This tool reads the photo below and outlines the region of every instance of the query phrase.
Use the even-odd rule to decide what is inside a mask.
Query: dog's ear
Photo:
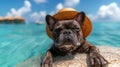
[[[75,17],[74,19],[82,26],[85,19],[85,13],[83,12],[79,12]]]
[[[53,28],[57,20],[53,17],[49,15],[47,15],[45,19],[47,23],[50,30],[53,30]]]

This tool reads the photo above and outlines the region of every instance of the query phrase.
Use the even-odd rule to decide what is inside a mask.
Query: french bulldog
[[[49,28],[52,32],[53,34],[53,38],[54,44],[52,46],[47,52],[41,63],[41,67],[52,67],[53,65],[52,66],[53,62],[53,58],[56,56],[64,56],[68,54],[69,53],[73,55],[75,55],[77,53],[83,53],[83,52],[87,54],[89,60],[87,61],[89,62],[91,67],[102,67],[107,64],[108,64],[108,62],[100,53],[98,48],[94,46],[90,43],[87,40],[86,42],[86,38],[83,35],[82,30],[82,26],[84,22],[86,16],[84,12],[80,12],[73,18],[75,19],[67,20],[58,20],[53,17],[54,16],[47,15],[45,19],[46,19],[47,24]]]

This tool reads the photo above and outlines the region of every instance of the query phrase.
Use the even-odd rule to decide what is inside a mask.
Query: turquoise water
[[[47,49],[51,46],[52,42],[52,40],[46,35],[45,30],[45,25],[28,24],[17,24],[19,25],[11,24],[12,25],[8,24],[7,25],[5,24],[0,24],[0,67],[15,67],[16,65],[17,64],[23,61],[39,54],[44,55]],[[111,46],[120,47],[120,23],[93,23],[93,30],[91,34],[87,39],[89,41],[95,45]]]

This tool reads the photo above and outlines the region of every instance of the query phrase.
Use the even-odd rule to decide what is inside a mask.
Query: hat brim
[[[57,14],[53,15],[54,18],[58,20],[67,20],[72,19],[80,12],[74,11],[66,11],[62,12],[58,12]],[[90,36],[90,34],[92,30],[92,24],[89,18],[86,16],[82,27],[83,36],[86,38],[89,34]],[[52,33],[49,28],[47,24],[46,26],[46,30],[47,34],[50,38],[53,38]]]

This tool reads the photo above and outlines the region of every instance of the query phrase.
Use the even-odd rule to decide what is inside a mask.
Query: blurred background
[[[21,63],[26,60],[35,56],[40,55],[41,55],[41,60],[48,48],[50,48],[53,42],[47,35],[46,32],[45,27],[46,29],[46,24],[45,19],[44,19],[47,14],[53,15],[54,14],[61,9],[66,7],[70,7],[75,9],[79,11],[84,11],[86,14],[91,20],[93,25],[93,29],[91,34],[87,38],[87,40],[97,46],[109,46],[116,47],[120,48],[120,4],[120,0],[90,0],[92,1],[84,0],[9,0],[11,1],[5,0],[0,0],[0,67],[16,67],[17,64]]]

